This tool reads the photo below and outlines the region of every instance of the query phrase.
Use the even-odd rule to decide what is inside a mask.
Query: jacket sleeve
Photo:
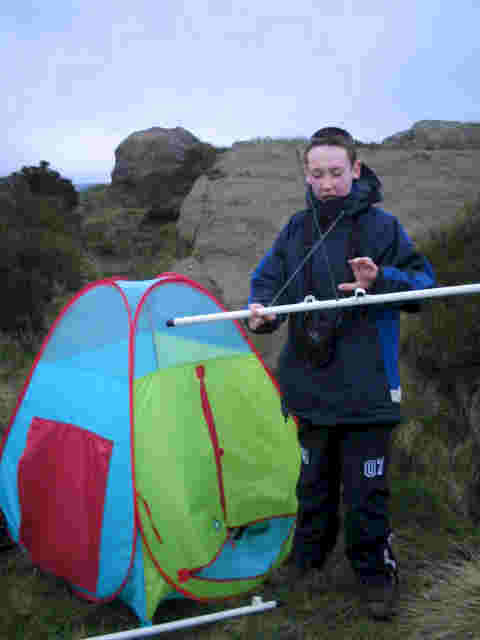
[[[379,271],[375,282],[370,292],[376,294],[392,293],[436,287],[436,278],[432,267],[428,260],[418,252],[400,223],[394,217],[392,227],[389,234],[390,241],[376,260]],[[421,306],[417,303],[404,303],[400,305],[402,310],[409,311],[418,311]]]
[[[264,306],[279,305],[285,302],[284,296],[276,297],[284,285],[286,278],[286,265],[285,261],[286,251],[286,247],[289,231],[289,224],[279,234],[270,250],[266,253],[251,275],[250,288],[250,292],[248,303],[260,303]],[[274,322],[266,322],[255,331],[249,329],[255,333],[270,333],[276,330],[286,319],[286,315],[277,316]]]

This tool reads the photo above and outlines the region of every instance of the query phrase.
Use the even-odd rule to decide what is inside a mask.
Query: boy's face
[[[314,194],[320,200],[326,200],[332,197],[341,197],[346,196],[350,193],[353,180],[360,177],[361,163],[357,160],[352,167],[347,151],[342,147],[322,145],[312,148],[308,154],[308,161],[305,167],[306,179],[307,183],[311,186]]]

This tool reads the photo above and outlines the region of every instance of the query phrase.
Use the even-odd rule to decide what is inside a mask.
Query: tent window
[[[113,446],[113,442],[75,425],[34,417],[30,426],[26,447],[19,464],[18,477],[20,506],[21,510],[20,541],[28,550],[34,563],[86,590],[95,593],[98,578],[102,522],[109,465]]]

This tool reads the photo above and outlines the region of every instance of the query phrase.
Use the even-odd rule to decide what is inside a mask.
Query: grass
[[[35,352],[31,349],[26,350],[24,344],[19,340],[5,333],[0,332],[0,434],[7,426],[16,403],[18,395],[32,365],[35,357]]]
[[[421,607],[417,601],[412,601],[409,605],[408,612],[411,618],[415,620],[420,628],[429,629],[431,638],[460,638],[477,637],[479,629],[480,583],[480,557],[476,555],[471,555],[468,562],[460,563],[453,561],[440,565],[434,569],[430,586],[427,586],[422,594],[425,602]]]
[[[168,270],[175,260],[188,254],[191,250],[179,241],[176,223],[168,223],[156,226],[143,227],[142,222],[145,218],[147,210],[140,208],[107,207],[102,209],[97,209],[94,214],[85,220],[84,235],[87,246],[96,256],[96,261],[104,278],[119,274],[118,262],[122,262],[121,273],[133,279],[143,280],[152,278],[162,272]]]
[[[403,354],[409,362],[419,369],[425,377],[433,376],[437,378],[450,377],[449,371],[453,366],[457,373],[462,375],[461,368],[470,377],[469,367],[480,365],[479,333],[477,320],[480,307],[478,296],[463,296],[455,298],[448,298],[424,305],[423,313],[405,323],[402,344]],[[480,256],[478,249],[480,238],[480,199],[475,203],[467,203],[457,214],[453,224],[445,225],[429,233],[419,246],[420,251],[427,256],[435,267],[439,286],[449,286],[477,281],[480,268]]]
[[[105,206],[109,200],[109,185],[105,184],[96,184],[98,185],[93,185],[86,189],[79,192],[79,202],[82,207],[87,213],[96,209],[96,208]]]
[[[175,632],[177,638],[198,638],[204,640],[260,639],[311,639],[328,637],[333,640],[354,639],[397,640],[416,637],[421,632],[430,633],[429,638],[441,638],[441,633],[455,632],[460,639],[463,633],[480,632],[480,618],[476,614],[480,598],[480,558],[477,552],[479,535],[469,520],[457,514],[437,497],[435,490],[414,474],[405,478],[394,469],[392,476],[392,498],[391,505],[396,534],[393,545],[401,566],[402,595],[398,614],[392,622],[373,622],[365,616],[353,575],[344,557],[341,538],[323,573],[300,584],[292,584],[289,580],[289,564],[276,571],[276,579],[266,583],[257,592],[265,601],[280,600],[283,606],[264,613],[221,621],[213,624]],[[73,640],[137,627],[139,623],[128,608],[119,601],[107,604],[95,605],[79,600],[62,581],[36,570],[18,549],[0,554],[0,628],[4,628],[7,638],[59,638]],[[200,603],[184,600],[164,601],[158,608],[153,621],[156,624],[250,604],[250,596],[243,596],[224,603]]]
[[[93,215],[89,217],[85,224],[87,228],[93,225],[103,225],[106,227],[115,222],[117,218],[121,216],[134,218],[139,217],[140,219],[144,217],[148,210],[144,208],[130,208],[126,209],[121,207],[105,207],[101,209],[97,209]]]

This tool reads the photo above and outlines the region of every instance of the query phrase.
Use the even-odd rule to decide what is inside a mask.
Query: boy
[[[282,407],[285,417],[290,413],[298,417],[302,462],[297,488],[299,507],[293,550],[299,576],[313,569],[321,569],[328,554],[335,545],[339,529],[340,488],[343,483],[343,500],[346,506],[345,525],[346,554],[357,577],[370,614],[375,618],[391,618],[398,593],[398,568],[390,546],[387,475],[390,453],[390,438],[393,427],[400,422],[401,387],[398,372],[399,310],[418,311],[418,304],[372,305],[341,312],[336,310],[290,314],[287,340],[279,358],[277,376],[282,392]],[[418,253],[397,219],[374,205],[382,199],[380,183],[374,172],[358,160],[354,142],[349,133],[336,127],[328,127],[315,133],[304,154],[308,208],[295,214],[281,232],[252,275],[251,282],[249,329],[258,333],[273,332],[286,317],[262,316],[257,313],[263,306],[301,302],[309,294],[320,300],[343,297],[360,288],[372,294],[428,288],[435,285],[435,278],[429,262]]]

